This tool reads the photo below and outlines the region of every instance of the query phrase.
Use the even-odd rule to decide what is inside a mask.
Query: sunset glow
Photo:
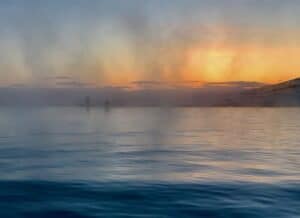
[[[29,86],[57,86],[56,78],[70,78],[66,83],[82,84],[95,87],[120,85],[128,86],[134,81],[159,81],[173,83],[188,81],[198,81],[199,83],[233,81],[254,81],[266,83],[275,83],[300,76],[300,64],[299,60],[300,50],[299,30],[296,23],[300,21],[300,6],[293,1],[277,2],[272,4],[272,11],[269,7],[268,1],[208,1],[200,1],[188,0],[184,4],[180,1],[173,2],[156,0],[146,3],[134,0],[125,3],[102,1],[92,2],[81,7],[82,2],[78,0],[76,4],[69,1],[62,4],[55,1],[39,4],[32,0],[28,4],[14,3],[2,3],[0,11],[2,16],[0,42],[0,86],[8,86],[19,84]]]

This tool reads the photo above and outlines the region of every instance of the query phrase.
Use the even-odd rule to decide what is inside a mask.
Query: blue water
[[[113,108],[109,110],[76,108],[0,108],[0,217],[165,217],[300,217],[300,109],[293,108]]]

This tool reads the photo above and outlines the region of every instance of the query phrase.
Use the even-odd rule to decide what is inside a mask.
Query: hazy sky
[[[183,82],[190,81],[213,82],[242,80],[246,81],[275,82],[300,76],[300,1],[294,0],[160,0],[23,0],[1,0],[0,8],[0,85],[8,85],[21,84],[37,86],[84,85],[98,86],[109,85],[123,85],[135,81],[152,81]]]

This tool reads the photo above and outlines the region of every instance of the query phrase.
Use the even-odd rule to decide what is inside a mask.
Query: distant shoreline
[[[300,107],[300,78],[274,85],[268,85],[256,88],[249,89],[244,83],[231,83],[234,85],[220,86],[207,86],[195,88],[161,89],[142,89],[130,91],[121,88],[99,89],[83,88],[85,89],[78,89],[32,88],[30,89],[0,88],[0,106],[30,107],[53,106],[60,107],[64,106],[75,107],[107,107],[111,108],[120,107]]]

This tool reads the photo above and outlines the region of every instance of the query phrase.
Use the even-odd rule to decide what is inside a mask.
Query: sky
[[[300,2],[295,0],[149,0],[145,1],[137,0],[4,0],[0,2],[0,86],[37,86],[41,87],[80,86],[96,87],[109,86],[124,86],[130,84],[158,82],[165,83],[187,84],[238,81],[254,81],[264,83],[275,83],[300,76]]]

